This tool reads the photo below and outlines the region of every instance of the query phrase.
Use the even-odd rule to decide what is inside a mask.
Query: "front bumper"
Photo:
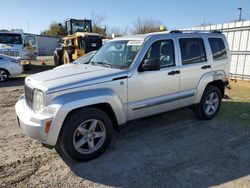
[[[42,143],[46,143],[48,135],[49,134],[45,132],[45,127],[47,122],[52,121],[53,117],[49,116],[50,115],[38,114],[28,108],[23,97],[21,97],[19,101],[16,103],[15,108],[15,109],[19,123],[20,126],[25,134],[37,140]]]

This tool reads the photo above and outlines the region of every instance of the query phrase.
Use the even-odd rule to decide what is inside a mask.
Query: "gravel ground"
[[[211,121],[199,121],[190,109],[184,109],[132,122],[121,128],[120,132],[116,134],[107,151],[98,159],[85,163],[81,163],[70,160],[62,154],[58,155],[55,150],[51,150],[44,148],[36,141],[25,136],[18,126],[14,110],[14,105],[18,98],[23,92],[23,78],[16,78],[0,86],[0,187],[104,187],[108,186],[115,187],[206,187],[214,186],[229,187],[250,187],[250,115],[249,110],[239,115],[231,110],[237,102],[233,99],[225,100],[222,105],[227,108],[222,110],[218,117]],[[250,107],[248,99],[237,103],[242,109]],[[250,83],[245,83],[244,89],[250,93]],[[239,86],[234,84],[233,91],[238,92]],[[224,114],[228,109],[232,112],[230,117]]]

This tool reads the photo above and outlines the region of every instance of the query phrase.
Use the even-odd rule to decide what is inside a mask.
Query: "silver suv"
[[[25,94],[20,97],[15,107],[21,128],[25,134],[40,141],[44,146],[53,147],[63,152],[69,157],[79,161],[88,161],[100,156],[105,150],[110,142],[114,130],[118,130],[120,125],[132,120],[188,106],[192,106],[199,118],[209,120],[216,116],[220,107],[225,88],[228,83],[230,60],[230,52],[225,36],[219,32],[189,32],[174,31],[167,33],[158,33],[117,38],[109,41],[94,55],[88,64],[67,64],[48,71],[32,75],[25,79]]]

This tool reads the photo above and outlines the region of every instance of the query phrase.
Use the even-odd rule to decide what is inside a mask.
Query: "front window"
[[[92,65],[101,65],[108,66],[112,68],[127,68],[130,66],[138,52],[143,42],[142,40],[131,40],[133,41],[126,40],[123,40],[119,41],[112,41],[105,44],[94,56],[91,60]]]
[[[73,33],[78,32],[91,32],[91,23],[87,21],[77,20],[73,20],[72,23],[72,27]]]
[[[36,44],[36,40],[35,36],[25,36],[24,44],[29,45],[35,45]]]
[[[5,44],[22,44],[22,39],[21,34],[15,34],[4,33],[0,34],[0,43]]]

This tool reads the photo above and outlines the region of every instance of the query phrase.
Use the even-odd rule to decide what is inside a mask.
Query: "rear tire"
[[[200,103],[196,106],[195,111],[199,119],[208,120],[210,120],[214,118],[217,114],[220,108],[222,100],[222,95],[218,87],[212,85],[208,85],[205,90],[201,99]]]
[[[73,61],[72,58],[72,54],[70,54],[66,49],[63,54],[63,63],[66,64],[71,63]]]
[[[87,161],[92,160],[98,157],[105,152],[109,144],[113,134],[113,129],[112,122],[107,114],[101,110],[96,108],[90,107],[88,108],[81,109],[72,113],[68,116],[63,124],[63,127],[58,138],[58,142],[56,147],[59,153],[62,152],[72,159],[79,161]]]
[[[62,60],[60,59],[62,59],[56,50],[54,53],[54,65],[57,66],[62,65]]]
[[[4,69],[0,69],[0,82],[4,82],[8,80],[9,78],[9,72],[8,71]]]

